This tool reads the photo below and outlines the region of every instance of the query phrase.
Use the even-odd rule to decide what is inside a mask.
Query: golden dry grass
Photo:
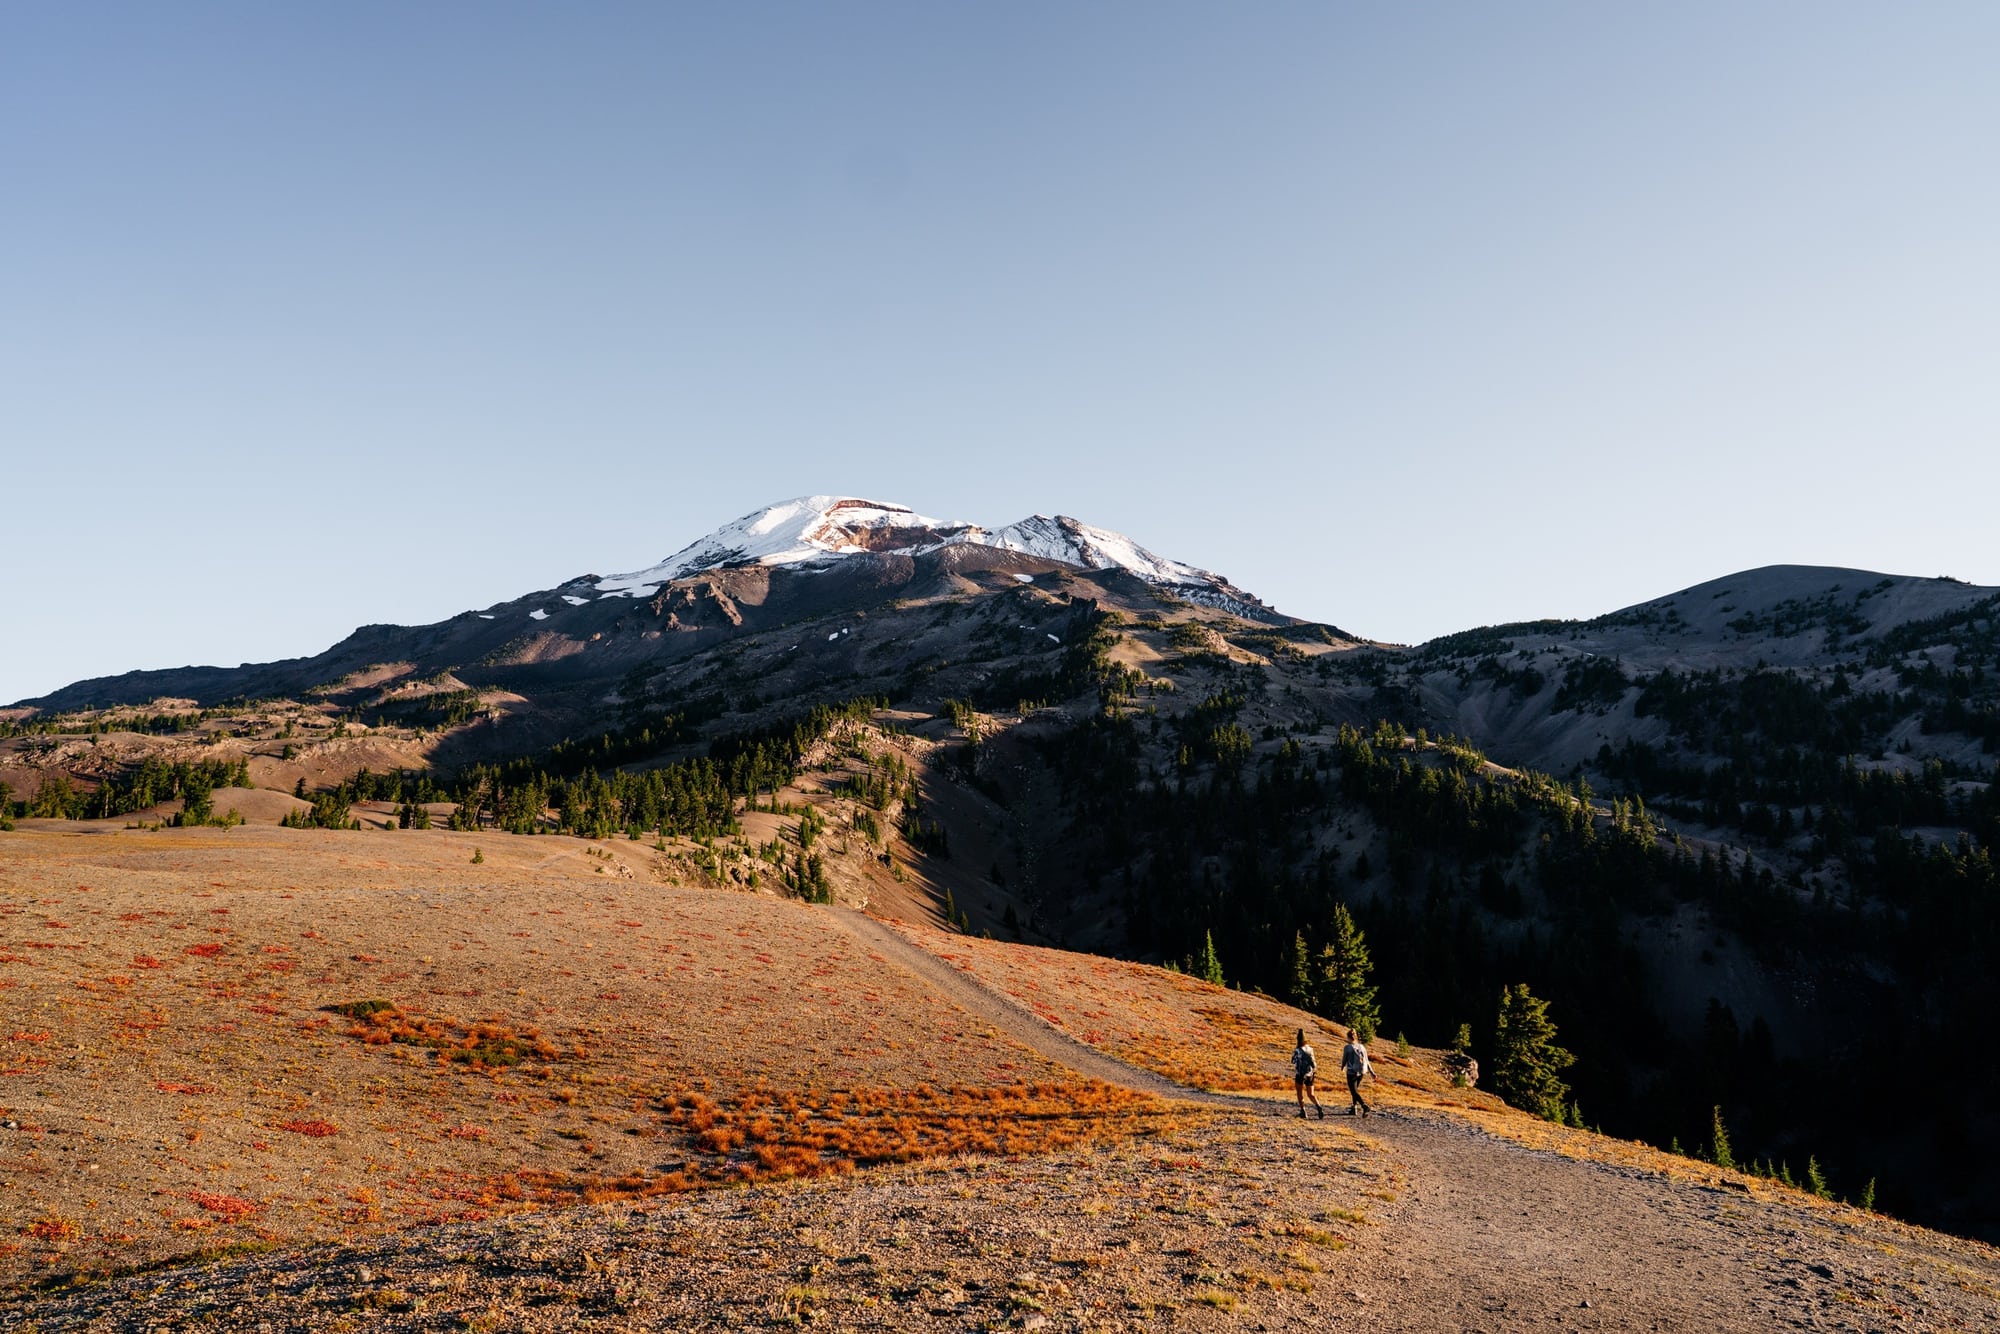
[[[1303,1027],[1320,1055],[1322,1101],[1346,1103],[1335,1068],[1344,1033],[1311,1015],[1262,995],[1220,987],[1154,966],[1065,951],[998,942],[899,921],[894,925],[921,947],[946,959],[1069,1035],[1099,1049],[1193,1087],[1284,1100],[1294,1097],[1290,1058],[1297,1030]],[[1397,1056],[1394,1044],[1380,1038],[1369,1047],[1380,1080],[1365,1095],[1373,1102],[1480,1111],[1501,1122],[1523,1117],[1487,1093],[1453,1087],[1437,1052],[1416,1051],[1408,1058]]]
[[[192,1232],[283,1242],[518,1207],[493,1191],[510,1174],[558,1197],[562,1183],[661,1177],[688,1157],[666,1109],[694,1093],[729,1109],[758,1088],[822,1100],[836,1090],[1055,1089],[1074,1078],[866,953],[823,910],[766,896],[670,886],[659,855],[643,843],[454,834],[300,831],[248,828],[74,835],[20,832],[0,837],[0,1115],[21,1127],[0,1133],[0,1278],[20,1282],[39,1274],[146,1262],[189,1248]],[[1121,1124],[1084,1103],[1056,1125]],[[971,1115],[942,1106],[901,1113],[920,1122]],[[962,1135],[938,1152],[980,1151]],[[193,1197],[254,1205],[207,1208]]]

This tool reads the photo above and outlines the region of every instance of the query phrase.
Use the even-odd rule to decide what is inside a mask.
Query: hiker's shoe
[[[1318,1115],[1318,1119],[1325,1119],[1324,1108],[1317,1108]]]
[[[1299,1119],[1306,1119],[1307,1114],[1304,1108],[1299,1108]]]

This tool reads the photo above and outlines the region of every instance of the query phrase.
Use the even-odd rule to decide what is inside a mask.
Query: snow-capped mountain
[[[901,505],[858,497],[811,495],[771,505],[722,526],[651,567],[599,580],[594,586],[602,596],[651,597],[668,583],[710,570],[749,565],[814,566],[864,554],[918,555],[961,543],[1025,554],[1090,570],[1123,569],[1149,582],[1204,600],[1253,601],[1217,574],[1155,554],[1125,536],[1063,516],[1035,515],[992,531],[974,524],[929,518]]]
[[[623,699],[635,676],[668,675],[722,643],[759,641],[768,631],[776,648],[757,693],[774,695],[787,671],[804,699],[825,657],[872,645],[867,671],[993,673],[991,643],[917,646],[923,634],[913,629],[885,649],[886,614],[902,603],[1005,601],[998,625],[1023,661],[1059,650],[1100,606],[1135,614],[1189,602],[1269,627],[1298,624],[1217,574],[1149,551],[1125,536],[1061,516],[1036,515],[995,529],[923,515],[905,506],[862,496],[798,497],[754,511],[690,543],[657,564],[608,578],[592,573],[424,626],[368,625],[316,656],[232,668],[187,667],[78,682],[35,702],[50,708],[90,707],[167,697],[206,700],[299,696],[384,666],[426,677],[448,672],[480,688],[510,690],[536,702],[509,717],[537,716],[552,742],[564,727],[593,718],[608,695]],[[822,647],[807,654],[796,626],[823,622]],[[840,668],[850,683],[866,673],[851,665]],[[854,628],[866,616],[870,635]]]

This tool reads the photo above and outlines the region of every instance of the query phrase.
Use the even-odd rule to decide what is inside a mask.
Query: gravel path
[[[1405,1187],[1381,1209],[1382,1230],[1359,1255],[1351,1297],[1371,1330],[1576,1330],[2000,1328],[2000,1255],[1987,1246],[1788,1198],[1770,1199],[1524,1147],[1442,1114],[1400,1107],[1358,1124],[1389,1151]],[[1075,1040],[975,976],[923,950],[879,920],[843,909],[842,921],[877,957],[903,967],[1032,1050],[1090,1077],[1159,1095],[1291,1120],[1290,1105],[1189,1089]]]
[[[972,974],[920,948],[879,919],[842,906],[830,910],[870,956],[915,975],[964,1010],[984,1020],[1024,1046],[1087,1077],[1145,1093],[1214,1105],[1266,1108],[1268,1103],[1189,1089],[1155,1073],[1127,1063],[1071,1037]]]

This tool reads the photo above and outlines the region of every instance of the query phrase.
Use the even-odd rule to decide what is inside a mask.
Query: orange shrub
[[[394,1043],[421,1047],[436,1052],[441,1063],[466,1065],[475,1070],[494,1070],[515,1067],[532,1058],[547,1064],[560,1058],[560,1050],[534,1027],[518,1028],[498,1018],[468,1024],[447,1016],[418,1016],[406,1014],[389,1001],[376,999],[340,1003],[323,1007],[328,1012],[344,1015],[357,1021],[345,1034],[370,1046],[384,1046]]]
[[[189,1200],[228,1223],[240,1222],[262,1208],[261,1204],[240,1198],[191,1190],[186,1196]]]
[[[65,1240],[80,1235],[81,1229],[73,1222],[58,1215],[48,1214],[28,1225],[23,1230],[27,1235],[50,1241]]]

